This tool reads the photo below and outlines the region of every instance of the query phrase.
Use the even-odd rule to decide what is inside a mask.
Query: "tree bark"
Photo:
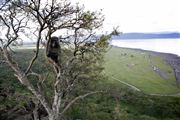
[[[48,120],[62,120],[62,118],[58,115],[57,117],[56,113],[49,115]]]

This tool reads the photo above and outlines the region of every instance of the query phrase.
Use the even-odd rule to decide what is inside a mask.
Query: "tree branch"
[[[85,93],[87,94],[81,95],[73,99],[64,109],[60,114],[62,115],[63,114],[74,104],[77,100],[82,99],[90,95],[98,93],[103,93],[103,91],[94,91],[96,92]]]
[[[14,61],[13,61],[9,55],[8,51],[5,47],[3,50],[3,54],[7,62],[11,68],[15,71],[16,75],[15,75],[21,83],[27,87],[36,97],[36,98],[40,100],[42,104],[49,114],[53,113],[52,112],[51,108],[49,104],[45,98],[40,92],[36,91],[36,89],[34,87],[29,81],[27,77],[26,75],[25,77],[25,73],[22,72],[18,66],[18,64]]]
[[[28,73],[30,70],[33,64],[37,58],[39,53],[40,39],[41,41],[40,35],[37,41],[36,47],[36,51],[34,56],[30,62],[29,66],[28,67],[25,72],[25,74],[29,74]]]
[[[37,58],[39,53],[39,49],[41,38],[41,34],[44,29],[44,26],[43,25],[39,27],[41,28],[40,29],[38,33],[38,37],[36,45],[36,51],[34,56],[30,62],[30,63],[25,73],[26,74],[29,72],[33,64]],[[41,23],[39,23],[40,25],[41,25]]]
[[[11,1],[9,0],[5,0],[5,3],[1,5],[3,6],[0,7],[0,10],[4,10],[3,9],[7,4],[7,3]]]

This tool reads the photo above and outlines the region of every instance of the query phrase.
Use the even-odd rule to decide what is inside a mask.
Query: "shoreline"
[[[163,58],[167,63],[168,64],[171,66],[174,72],[177,84],[179,84],[180,86],[180,56],[176,55],[177,54],[168,53],[158,52],[154,51],[146,50],[139,48],[134,48],[120,47],[111,45],[114,47],[125,49],[129,49],[132,50],[145,52],[157,55]]]

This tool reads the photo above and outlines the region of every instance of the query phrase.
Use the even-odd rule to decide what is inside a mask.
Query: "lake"
[[[120,40],[113,39],[115,40],[112,40],[111,44],[115,46],[121,47],[132,48],[139,48],[141,49],[154,51],[166,53],[172,53],[177,55],[180,56],[180,39],[144,39],[138,40],[132,39],[124,40],[124,39],[122,40],[118,39]]]

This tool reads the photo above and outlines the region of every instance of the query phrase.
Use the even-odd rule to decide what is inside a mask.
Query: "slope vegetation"
[[[141,50],[135,50],[123,48],[112,47],[108,52],[106,56],[106,63],[105,68],[106,66],[105,72],[109,77],[111,79],[119,81],[134,89],[139,90],[145,93],[150,94],[162,94],[167,95],[180,93],[180,88],[178,84],[177,85],[176,80],[173,69],[166,61],[165,59],[154,53]]]

